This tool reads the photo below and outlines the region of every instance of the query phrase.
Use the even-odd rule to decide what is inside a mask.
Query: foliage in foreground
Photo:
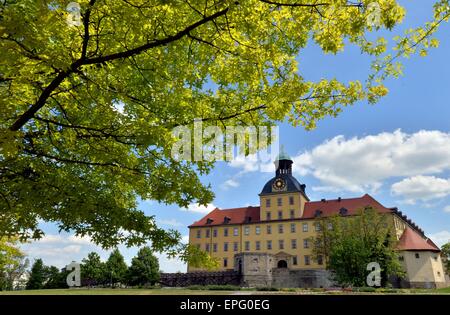
[[[213,198],[211,187],[201,183],[200,176],[210,171],[215,161],[179,161],[172,156],[171,148],[176,140],[171,131],[175,126],[185,125],[191,127],[195,118],[201,119],[204,126],[241,125],[270,126],[286,119],[293,125],[313,129],[320,118],[338,115],[345,107],[360,101],[375,103],[388,92],[382,80],[401,73],[398,57],[419,53],[425,56],[428,48],[439,44],[431,37],[442,21],[447,21],[450,13],[449,0],[437,0],[432,22],[398,37],[393,55],[387,51],[388,43],[383,37],[367,36],[376,31],[393,31],[405,16],[405,11],[395,0],[359,1],[331,0],[306,4],[295,0],[275,1],[264,0],[184,1],[157,1],[149,7],[146,0],[120,1],[79,0],[82,18],[78,26],[68,24],[67,0],[7,0],[0,3],[0,187],[0,235],[18,235],[22,240],[42,237],[43,231],[37,226],[40,220],[56,223],[61,231],[71,231],[80,236],[89,235],[94,242],[108,249],[122,243],[135,247],[151,241],[152,249],[175,255],[185,252],[187,247],[180,245],[181,235],[173,230],[165,231],[156,225],[154,217],[145,215],[137,206],[138,199],[151,199],[184,207],[192,203],[208,204]],[[325,53],[335,54],[344,50],[345,45],[354,45],[374,61],[367,79],[342,82],[323,73],[320,81],[308,80],[298,66],[302,51],[313,40]],[[369,4],[378,3],[378,15],[373,24]]]

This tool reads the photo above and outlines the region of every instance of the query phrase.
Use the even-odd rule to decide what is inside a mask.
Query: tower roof
[[[407,226],[404,231],[400,239],[398,244],[397,249],[401,250],[420,251],[431,251],[438,252],[441,250],[429,239],[425,239],[421,236],[415,231],[408,226]]]
[[[288,160],[292,161],[291,157],[287,154],[284,148],[284,145],[281,145],[279,154],[277,155],[276,160],[276,161],[283,160]]]

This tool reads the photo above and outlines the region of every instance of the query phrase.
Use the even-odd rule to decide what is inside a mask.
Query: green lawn
[[[230,295],[237,294],[241,295],[250,294],[450,294],[450,287],[433,290],[428,289],[398,290],[395,292],[385,292],[381,291],[373,292],[363,292],[357,293],[353,292],[331,291],[310,290],[298,289],[294,289],[275,291],[267,291],[245,290],[234,291],[214,290],[192,290],[184,288],[141,289],[112,289],[108,288],[90,289],[60,289],[38,290],[8,291],[0,292],[0,295]]]

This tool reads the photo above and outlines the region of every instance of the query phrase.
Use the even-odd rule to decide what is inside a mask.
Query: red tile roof
[[[250,206],[248,207],[225,209],[220,210],[218,207],[198,221],[194,222],[190,227],[203,226],[211,226],[220,225],[224,223],[224,222],[226,216],[229,220],[227,224],[241,224],[251,222],[256,222],[260,221],[260,207],[254,207]],[[212,220],[209,224],[207,223],[208,219]]]
[[[327,200],[322,201],[306,202],[303,215],[303,219],[315,218],[317,209],[321,211],[321,216],[324,217],[340,213],[340,209],[344,208],[347,210],[346,215],[352,215],[356,214],[358,210],[367,206],[371,206],[377,209],[381,213],[393,212],[393,210],[385,207],[368,194],[363,195],[365,196],[355,198]],[[228,224],[241,224],[249,222],[260,222],[260,207],[253,207],[248,207],[225,209],[215,209],[198,221],[194,222],[190,227],[203,226],[211,226],[224,224],[225,217],[229,218]],[[213,220],[208,224],[208,219]],[[251,221],[247,221],[249,217]]]
[[[401,250],[424,251],[422,250],[439,252],[441,250],[429,239],[425,239],[421,236],[415,231],[409,227],[406,227],[400,239],[398,244],[397,249]]]
[[[303,216],[302,218],[315,218],[317,209],[321,211],[321,216],[324,217],[339,214],[341,209],[343,208],[347,210],[346,215],[352,215],[357,214],[357,211],[367,206],[371,206],[376,209],[377,209],[379,213],[388,213],[394,210],[385,207],[368,194],[365,194],[364,196],[356,198],[340,199],[329,200],[308,202],[305,205]]]

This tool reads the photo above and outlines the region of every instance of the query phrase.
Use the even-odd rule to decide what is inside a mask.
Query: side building
[[[237,270],[243,275],[244,284],[252,286],[266,285],[302,287],[326,287],[331,285],[324,258],[320,256],[314,259],[312,249],[312,240],[320,229],[320,225],[316,223],[317,217],[325,217],[333,215],[350,216],[356,215],[359,209],[370,206],[374,208],[380,213],[387,214],[397,236],[399,255],[407,275],[398,285],[404,287],[443,287],[446,283],[439,248],[425,236],[423,231],[396,208],[387,208],[368,194],[356,198],[310,201],[305,191],[305,185],[299,183],[292,173],[292,160],[282,152],[275,162],[275,176],[264,185],[260,195],[260,206],[225,209],[215,209],[198,221],[189,226],[189,243],[199,247],[220,261],[220,270]],[[188,273],[202,270],[188,266]]]

